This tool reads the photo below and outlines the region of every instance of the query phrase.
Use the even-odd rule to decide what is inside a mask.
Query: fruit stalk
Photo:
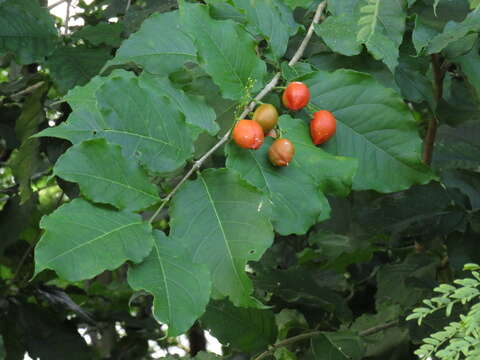
[[[196,161],[190,169],[168,195],[163,199],[162,203],[149,220],[150,225],[154,221],[163,208],[189,177],[195,172],[200,169],[201,165],[219,148],[229,140],[232,130],[231,128],[217,143],[200,158]],[[306,35],[299,47],[288,64],[291,66],[295,65],[302,56],[314,32],[314,27],[319,21],[326,6],[326,1],[322,1],[318,6],[311,24],[310,25]],[[275,88],[281,76],[281,72],[277,72],[267,85],[263,88],[244,110],[238,119],[244,119],[255,107],[258,101],[262,99],[271,91]]]

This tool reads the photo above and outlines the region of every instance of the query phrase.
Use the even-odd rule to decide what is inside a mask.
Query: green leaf
[[[166,75],[177,70],[181,69],[186,62],[195,62],[197,61],[195,48],[190,38],[183,32],[179,22],[179,14],[177,10],[172,12],[158,13],[151,16],[143,22],[141,28],[128,39],[124,41],[118,50],[114,59],[107,64],[107,66],[132,62],[141,66],[150,73]]]
[[[31,179],[32,176],[39,166],[41,161],[39,154],[39,143],[38,139],[29,139],[18,148],[14,150],[11,155],[7,164],[11,168],[14,178],[19,185],[19,189],[21,200],[21,204],[25,203],[32,196]]]
[[[262,147],[257,150],[249,150],[241,148],[232,142],[227,148],[227,167],[238,171],[244,179],[267,194],[273,206],[272,222],[276,231],[283,235],[294,234],[305,234],[311,226],[316,223],[320,216],[325,217],[330,211],[328,202],[313,178],[294,160],[286,167],[273,167],[268,158],[268,149],[273,142],[272,137],[267,137]]]
[[[447,187],[452,188],[457,188],[463,193],[469,197],[471,205],[472,210],[476,211],[476,210],[480,209],[480,174],[476,172],[457,169],[459,170],[454,170],[444,171],[442,174],[442,181]]]
[[[236,7],[241,9],[245,12],[247,21],[247,29],[256,34],[261,34],[268,42],[270,48],[276,58],[282,57],[285,53],[288,43],[289,36],[292,32],[289,23],[295,23],[291,11],[288,11],[290,21],[284,21],[281,14],[278,1],[272,0],[264,0],[260,1],[256,0],[232,0]],[[294,28],[294,33],[297,28]]]
[[[219,128],[218,124],[215,121],[216,115],[213,109],[206,104],[204,98],[186,93],[183,91],[174,87],[168,77],[158,77],[143,73],[140,78],[140,86],[155,93],[160,94],[166,97],[185,115],[185,119],[187,123],[207,132],[214,136],[218,132]]]
[[[54,174],[66,180],[79,183],[82,194],[87,198],[95,202],[111,204],[121,210],[141,210],[159,201],[156,187],[150,183],[148,177],[136,162],[127,161],[122,155],[120,146],[107,143],[103,138],[86,141],[72,147],[58,159],[54,169]]]
[[[48,136],[65,139],[75,144],[85,140],[90,139],[97,133],[101,132],[102,128],[106,128],[106,124],[98,109],[96,95],[97,90],[111,79],[119,77],[120,78],[129,79],[136,78],[135,73],[117,69],[112,72],[108,77],[95,76],[85,86],[78,86],[68,91],[64,98],[74,110],[69,116],[67,121],[57,126],[47,128],[33,136],[38,137]]]
[[[480,70],[478,66],[480,62],[479,47],[478,41],[469,52],[462,56],[458,57],[452,60],[459,65],[463,74],[465,74],[468,81],[471,85],[475,91],[477,99],[480,100]]]
[[[435,109],[436,103],[433,92],[432,82],[424,75],[420,71],[416,70],[405,64],[401,63],[396,69],[395,74],[395,79],[401,90],[402,96],[408,100],[417,103],[427,102],[431,109]]]
[[[102,118],[98,111],[93,107],[93,111],[83,107],[82,109],[72,112],[68,118],[68,121],[64,122],[57,126],[53,127],[49,127],[32,136],[35,137],[52,137],[65,139],[74,144],[93,138],[96,134],[101,132],[104,127],[104,123]]]
[[[282,115],[279,120],[279,126],[284,134],[294,145],[296,150],[295,157],[295,163],[301,167],[302,171],[310,175],[316,182],[324,193],[337,196],[345,196],[349,194],[351,190],[354,177],[358,166],[357,159],[340,156],[335,156],[314,145],[311,140],[309,129],[308,125],[302,120],[292,118],[287,115]]]
[[[104,64],[110,57],[110,49],[91,49],[84,46],[70,47],[65,46],[63,47],[58,47],[50,57],[47,63],[52,77],[61,92],[64,93],[78,85],[84,85],[94,76],[98,74]]]
[[[88,110],[96,109],[97,106],[96,95],[97,90],[108,81],[113,78],[120,77],[126,79],[131,79],[136,77],[134,73],[120,69],[116,69],[107,77],[96,76],[91,79],[88,83],[82,86],[77,86],[69,91],[63,98],[74,110],[84,109],[90,109]]]
[[[9,0],[0,2],[0,54],[13,53],[20,64],[29,64],[37,61],[41,61],[54,50],[58,37],[53,18],[46,9],[39,6],[38,2],[27,0]]]
[[[476,7],[480,6],[480,0],[469,0],[470,7],[471,9],[475,9]]]
[[[250,280],[245,273],[245,266],[248,261],[258,260],[273,241],[273,234],[272,227],[267,217],[268,201],[259,191],[246,183],[234,172],[224,169],[214,170],[210,169],[202,172],[197,179],[186,183],[174,197],[170,208],[171,222],[171,237],[182,242],[188,249],[193,263],[206,264],[210,270],[213,282],[213,290],[221,296],[228,296],[233,303],[238,306],[248,306],[253,304],[251,297],[253,288]]]
[[[157,321],[168,324],[168,336],[176,336],[182,334],[190,328],[197,318],[203,314],[210,298],[211,283],[209,271],[205,266],[192,263],[185,248],[179,243],[167,237],[163,232],[156,230],[154,234],[154,240],[153,249],[149,256],[141,263],[130,268],[128,274],[128,283],[135,290],[145,290],[154,295],[154,299],[152,312]]]
[[[417,55],[420,55],[434,37],[439,34],[439,30],[430,22],[419,15],[416,15],[415,20],[415,25],[414,30],[412,36],[412,41],[417,52]]]
[[[406,189],[417,183],[424,184],[435,178],[431,171],[421,162],[421,142],[414,118],[402,99],[392,90],[384,88],[368,75],[348,70],[339,70],[332,73],[318,72],[306,80],[311,92],[311,103],[315,108],[328,110],[333,112],[337,120],[337,131],[335,136],[326,144],[325,149],[334,154],[355,157],[359,160],[359,168],[353,182],[353,189],[358,190],[370,189],[382,192],[391,192]]]
[[[356,32],[353,30],[357,28],[357,19],[353,16],[349,14],[342,14],[339,16],[330,16],[320,24],[315,25],[315,33],[324,40],[327,46],[335,52],[341,54],[348,56],[359,55],[362,49],[361,43],[357,43]]]
[[[62,206],[51,214],[42,218],[40,226],[45,232],[35,247],[35,275],[46,269],[51,269],[57,272],[59,276],[69,281],[77,281],[91,278],[107,270],[114,270],[126,261],[130,260],[137,263],[143,260],[150,252],[153,243],[150,227],[147,223],[142,221],[141,216],[125,211],[117,211],[93,205],[86,201],[79,198]]]
[[[8,161],[8,166],[10,166],[16,181],[19,185],[21,204],[25,203],[32,196],[31,181],[31,177],[34,173],[40,164],[39,147],[39,143],[38,139],[30,139],[29,137],[37,131],[39,126],[45,119],[45,113],[43,107],[43,99],[47,90],[47,86],[43,85],[28,97],[23,106],[22,112],[16,121],[15,128],[16,138],[21,142],[21,146],[13,151]]]
[[[473,170],[477,169],[480,164],[480,125],[478,121],[471,121],[454,128],[442,124],[438,129],[436,140],[434,148],[433,165],[437,168],[442,170],[447,169],[460,169]]]
[[[365,347],[360,337],[353,332],[343,331],[339,331],[337,332],[323,332],[319,335],[312,338],[311,345],[316,358],[324,360],[361,360],[365,353]]]
[[[256,56],[254,42],[244,28],[230,20],[215,20],[210,17],[207,6],[182,2],[180,9],[182,27],[187,31],[194,41],[202,60],[200,64],[222,90],[223,97],[234,100],[240,99],[244,93],[244,88],[248,86],[249,79],[256,81],[253,92],[261,88],[266,72],[266,64]]]
[[[72,34],[72,39],[83,39],[88,41],[93,45],[98,46],[102,44],[109,45],[113,47],[118,47],[122,41],[121,34],[124,28],[123,23],[100,23],[96,25],[88,25],[83,27],[79,30]]]
[[[105,121],[105,127],[97,136],[106,138],[109,142],[121,145],[124,156],[130,159],[135,159],[139,161],[152,171],[164,173],[176,170],[183,165],[193,152],[192,138],[189,127],[186,126],[183,116],[168,99],[152,91],[148,91],[140,86],[138,79],[113,78],[104,84],[96,93],[99,109]]]
[[[346,285],[344,276],[331,271],[327,271],[309,266],[300,265],[292,266],[285,270],[279,269],[282,265],[278,265],[273,267],[265,267],[263,260],[259,265],[255,264],[255,288],[272,294],[290,303],[290,307],[295,307],[299,306],[316,311],[324,311],[331,314],[336,318],[342,321],[351,322],[352,313],[343,296],[340,292],[344,292]],[[290,248],[290,252],[294,252],[294,248]]]
[[[402,42],[405,25],[406,12],[404,2],[400,0],[383,1],[381,0],[360,0],[358,7],[359,15],[358,26],[357,41],[364,44],[375,59],[383,61],[389,68],[393,72],[398,63],[399,47]]]
[[[21,197],[15,196],[8,199],[0,212],[0,227],[2,230],[2,240],[0,243],[0,255],[4,256],[4,252],[6,248],[18,241],[21,234],[39,220],[35,216],[31,216],[37,212],[38,197],[34,194],[29,200],[20,205]]]
[[[435,284],[436,270],[438,263],[433,257],[423,254],[413,254],[406,258],[404,262],[395,264],[387,264],[382,266],[377,273],[377,280],[378,288],[376,296],[376,306],[378,310],[382,304],[399,304],[404,309],[409,309],[424,298],[431,294],[431,290]]]
[[[290,8],[294,9],[298,7],[308,8],[311,4],[312,4],[313,0],[283,0]]]
[[[428,48],[428,53],[431,54],[438,53],[444,49],[448,45],[462,38],[468,34],[472,32],[480,32],[480,7],[470,13],[462,22],[449,21],[444,27],[443,32],[434,37],[430,42]]]
[[[211,331],[216,338],[223,344],[228,344],[234,349],[252,354],[264,350],[276,341],[277,331],[274,315],[271,309],[266,309],[240,308],[232,305],[229,301],[224,300],[222,301],[212,301],[208,306],[206,312],[201,319],[202,325]]]

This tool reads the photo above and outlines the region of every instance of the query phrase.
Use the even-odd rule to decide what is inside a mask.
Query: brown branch
[[[424,139],[423,146],[423,160],[425,164],[429,165],[431,164],[434,145],[438,124],[438,120],[434,110],[429,122],[426,135]],[[442,67],[440,61],[439,54],[433,54],[431,57],[434,80],[434,91],[436,103],[439,102],[443,95],[443,80],[445,75],[445,71]]]
[[[272,346],[267,350],[262,353],[252,360],[261,360],[271,355],[279,348],[287,346],[297,342],[309,339],[322,334],[322,331],[313,331],[306,333],[302,334],[283,340]],[[357,334],[362,337],[369,336],[379,332],[398,325],[398,321],[392,321],[387,323],[376,326],[365,330]]]
[[[28,94],[33,92],[40,87],[45,84],[45,81],[40,81],[36,83],[16,93],[10,95],[11,98],[13,98]]]
[[[218,142],[199,159],[195,161],[193,165],[190,169],[169,194],[163,199],[162,203],[149,220],[149,224],[153,222],[163,208],[178,190],[185,181],[187,181],[190,176],[199,169],[206,160],[219,148],[229,140],[232,129],[230,129]],[[289,63],[289,67],[295,65],[302,56],[314,31],[314,25],[317,24],[326,5],[326,1],[322,1],[318,6],[311,24],[305,37]],[[267,85],[263,88],[244,110],[239,117],[241,119],[246,117],[255,107],[258,101],[262,100],[267,94],[275,88],[281,76],[281,72],[277,72]]]
[[[70,11],[71,4],[71,0],[67,0],[67,5],[65,21],[65,35],[68,35],[69,29]]]
[[[379,332],[387,329],[393,327],[397,326],[400,323],[396,320],[387,323],[376,326],[373,327],[360,332],[359,335],[359,336],[363,337],[372,335]]]
[[[48,10],[50,10],[56,7],[66,1],[67,0],[60,0],[47,7]]]

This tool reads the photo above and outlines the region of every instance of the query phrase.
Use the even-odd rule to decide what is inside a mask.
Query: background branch
[[[434,109],[431,119],[430,118],[429,122],[426,135],[424,139],[423,148],[423,160],[425,164],[429,165],[431,164],[435,140],[438,124],[438,120]],[[431,57],[432,67],[434,79],[434,92],[437,105],[443,95],[443,82],[445,74],[445,69],[441,66],[439,54],[433,54]]]
[[[231,128],[218,142],[199,159],[195,161],[193,165],[190,169],[169,194],[163,199],[162,203],[149,220],[149,224],[153,222],[163,208],[178,190],[181,186],[193,173],[197,171],[206,160],[219,148],[229,140],[232,130]],[[314,17],[305,37],[289,63],[289,66],[294,66],[302,56],[314,32],[314,26],[318,23],[326,5],[326,1],[322,1],[317,8]],[[258,101],[262,100],[267,94],[275,88],[281,76],[281,72],[277,72],[270,81],[245,108],[238,118],[242,119],[245,118],[255,107]]]
[[[276,344],[271,346],[269,350],[267,350],[256,357],[252,360],[261,360],[271,355],[279,348],[287,346],[300,341],[306,340],[319,335],[323,332],[321,331],[313,331],[292,337],[291,337],[279,342]],[[362,337],[369,336],[379,332],[398,325],[398,321],[394,321],[376,326],[365,330],[357,334]]]

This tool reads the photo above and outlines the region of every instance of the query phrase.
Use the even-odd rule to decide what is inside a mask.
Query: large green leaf
[[[105,137],[109,142],[121,144],[124,156],[131,159],[137,159],[149,169],[158,172],[167,172],[175,170],[183,165],[193,152],[192,137],[189,128],[186,124],[183,116],[167,98],[141,87],[138,79],[113,78],[104,84],[96,93],[99,108],[105,120],[105,128],[96,136]]]
[[[153,76],[144,72],[140,78],[140,86],[170,99],[185,116],[185,119],[187,123],[207,132],[214,135],[218,132],[219,128],[218,124],[215,121],[216,115],[214,110],[206,104],[205,100],[201,97],[188,94],[181,90],[174,87],[168,77],[159,77]]]
[[[122,41],[121,34],[124,29],[123,23],[100,23],[96,25],[88,25],[84,27],[72,34],[72,39],[84,39],[96,46],[103,44],[109,45],[114,47],[118,47]]]
[[[359,168],[354,179],[353,188],[357,190],[373,189],[382,192],[391,192],[406,189],[417,183],[424,184],[435,178],[431,171],[421,162],[421,140],[419,136],[415,121],[411,113],[400,97],[392,90],[383,87],[368,75],[348,70],[339,70],[332,73],[319,72],[309,77],[306,81],[311,91],[311,104],[316,108],[332,111],[337,119],[337,131],[335,136],[326,144],[325,149],[335,154],[354,157],[359,160]]]
[[[122,155],[120,146],[107,143],[104,139],[93,139],[79,144],[72,147],[58,159],[54,169],[54,173],[66,180],[79,183],[82,194],[89,199],[95,202],[111,204],[120,209],[134,210],[141,210],[153,204],[159,200],[156,188],[149,180],[143,169],[135,162],[127,161]]]
[[[157,230],[154,234],[154,243],[152,252],[143,262],[130,268],[128,274],[128,283],[135,290],[146,290],[154,295],[153,314],[157,320],[168,325],[168,336],[180,335],[189,329],[196,319],[202,315],[208,303],[210,297],[211,283],[209,271],[204,265],[193,264],[186,251],[180,243],[166,237],[164,233]]]
[[[273,241],[273,234],[272,227],[267,217],[269,204],[267,199],[256,189],[245,182],[234,172],[224,169],[203,171],[196,180],[186,183],[175,196],[170,208],[171,220],[171,237],[183,243],[188,249],[193,262],[207,265],[210,270],[213,282],[213,288],[219,296],[228,296],[233,303],[238,306],[248,306],[254,303],[251,297],[253,288],[250,280],[245,273],[245,266],[248,261],[258,260]]]
[[[393,72],[398,63],[399,47],[402,42],[406,16],[405,5],[402,0],[392,0],[388,1],[378,0],[360,0],[358,7],[359,14],[357,40],[365,45],[374,58],[378,60],[382,60],[389,68]]]
[[[272,222],[276,231],[283,235],[306,233],[311,226],[316,223],[320,216],[327,218],[330,210],[327,200],[314,179],[294,160],[287,167],[273,167],[268,158],[268,149],[273,142],[273,138],[267,137],[262,147],[257,150],[249,150],[241,148],[232,142],[227,149],[227,167],[238,171],[242,177],[268,195],[273,207]]]
[[[273,312],[269,309],[238,308],[232,305],[229,301],[224,300],[222,301],[213,301],[208,305],[207,310],[201,319],[202,325],[211,331],[216,338],[223,344],[228,344],[234,349],[250,353],[262,351],[275,342],[277,335],[277,329]]]
[[[365,347],[360,337],[356,333],[345,331],[340,331],[336,332],[324,332],[317,336],[311,339],[311,345],[315,358],[325,360],[360,360],[363,358],[365,351]]]
[[[49,58],[47,63],[52,77],[61,92],[64,93],[70,89],[78,85],[85,85],[93,76],[97,75],[106,61],[111,57],[109,49],[92,49],[84,46],[72,47],[63,46],[65,47],[58,47]]]
[[[191,40],[183,31],[179,24],[179,15],[177,11],[158,14],[154,14],[142,23],[140,30],[136,33],[132,34],[130,38],[124,41],[122,45],[118,50],[114,59],[107,64],[112,65],[132,62],[141,66],[146,70],[152,73],[165,75],[182,68],[185,62],[196,62],[196,51]]]
[[[474,32],[480,32],[480,8],[478,8],[473,11],[466,17],[464,21],[460,22],[450,21],[444,26],[443,32],[435,36],[430,42],[428,46],[428,53],[430,54],[437,53],[441,51],[447,46],[452,43],[459,40],[469,33]]]
[[[45,231],[35,248],[35,275],[45,269],[53,269],[63,278],[70,281],[76,281],[91,278],[106,270],[114,270],[126,261],[130,260],[137,263],[143,260],[150,252],[153,242],[150,227],[147,223],[142,221],[141,216],[124,211],[117,211],[93,205],[82,199],[78,198],[62,206],[51,214],[42,218],[40,225]]]
[[[53,17],[35,1],[23,0],[9,0],[0,3],[0,54],[13,53],[20,64],[29,64],[37,61],[41,61],[54,50],[58,36]]]
[[[356,173],[358,165],[358,161],[353,158],[332,155],[312,143],[308,126],[303,120],[298,119],[294,119],[287,115],[282,115],[279,120],[279,126],[284,134],[294,145],[296,150],[295,159],[295,164],[301,167],[302,171],[312,176],[320,186],[321,190],[328,194],[339,196],[346,196],[351,191],[353,179]]]
[[[279,6],[282,6],[274,0],[233,0],[236,7],[241,9],[245,12],[247,21],[247,29],[256,34],[261,34],[268,42],[272,52],[275,57],[279,58],[284,55],[288,44],[289,37],[296,29],[289,26],[295,23],[291,11],[288,11],[291,21],[284,21]]]
[[[347,14],[343,13],[338,16],[330,16],[323,22],[315,26],[315,33],[322,38],[330,49],[337,53],[348,56],[357,55],[361,52],[362,48],[361,44],[357,41],[356,34],[357,23],[358,19],[352,14]]]
[[[194,40],[201,58],[201,65],[214,81],[222,90],[223,97],[235,100],[240,99],[250,79],[255,81],[254,91],[262,86],[266,70],[266,64],[256,56],[254,42],[244,28],[230,20],[215,20],[210,17],[207,6],[198,4],[192,4],[181,2],[180,14],[182,26]]]

